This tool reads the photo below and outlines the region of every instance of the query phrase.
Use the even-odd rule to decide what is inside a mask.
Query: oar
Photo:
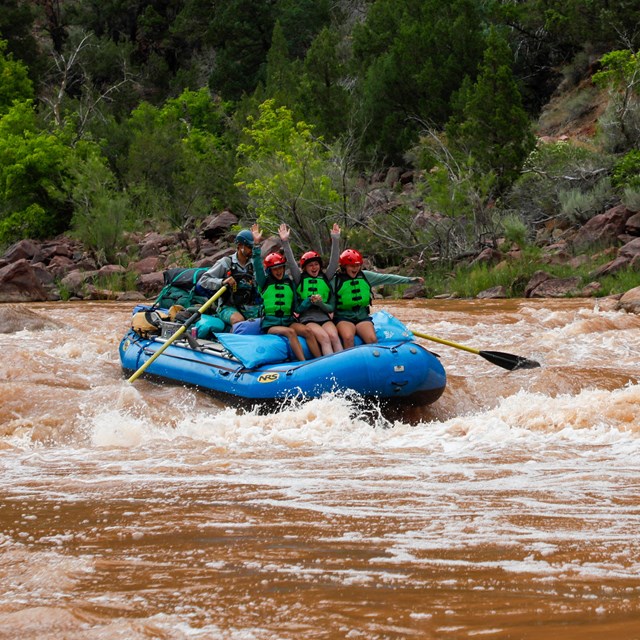
[[[540,366],[539,362],[515,355],[501,352],[480,350],[419,332],[412,331],[415,336],[429,340],[466,351],[474,354],[479,355],[493,364],[509,370],[522,369],[532,369]]]
[[[191,325],[195,323],[206,310],[226,291],[227,287],[223,286],[195,312],[191,315],[183,325],[156,351],[127,381],[132,383],[145,371],[147,367],[159,357],[164,351],[171,344],[188,329]]]

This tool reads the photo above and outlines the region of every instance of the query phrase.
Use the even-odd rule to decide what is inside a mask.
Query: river
[[[315,639],[548,639],[640,639],[640,317],[613,310],[610,300],[552,300],[376,302],[416,330],[480,349],[505,351],[540,361],[541,368],[509,372],[462,350],[427,342],[448,370],[448,389],[435,405],[392,418],[347,396],[334,395],[267,414],[236,411],[201,392],[139,380],[129,384],[121,375],[117,347],[129,319],[131,305],[119,303],[55,303],[0,305],[0,466],[2,477],[0,492],[0,639],[177,639],[272,640]]]

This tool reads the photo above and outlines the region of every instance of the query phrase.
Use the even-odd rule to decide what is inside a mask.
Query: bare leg
[[[356,331],[356,327],[353,322],[347,321],[339,321],[337,324],[337,330],[342,342],[344,349],[346,349],[354,346],[354,339]]]
[[[322,355],[321,349],[315,336],[311,329],[308,326],[301,323],[293,323],[291,327],[297,335],[304,337],[307,343],[309,349],[314,358]]]
[[[359,322],[356,326],[356,334],[362,339],[365,344],[371,344],[377,342],[377,338],[374,326],[372,322],[367,320]]]
[[[333,353],[332,343],[329,336],[323,327],[316,323],[307,323],[305,325],[311,332],[317,341],[321,351],[322,355],[328,355]]]
[[[337,329],[335,325],[332,321],[326,321],[322,326],[323,331],[328,335],[331,345],[333,352],[336,353],[341,352],[343,348]]]
[[[302,346],[299,341],[296,333],[293,328],[282,326],[274,326],[268,329],[267,333],[279,335],[286,337],[288,340],[291,348],[297,360],[301,361],[305,360],[304,352]]]

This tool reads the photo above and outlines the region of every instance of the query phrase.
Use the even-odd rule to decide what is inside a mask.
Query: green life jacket
[[[313,295],[321,295],[323,302],[328,303],[331,297],[332,292],[330,284],[328,280],[324,274],[320,274],[319,277],[312,277],[307,274],[303,274],[299,284],[297,288],[297,292],[301,300],[303,300]]]
[[[269,276],[262,290],[262,296],[265,316],[285,317],[292,316],[294,311],[295,295],[292,281],[288,278],[279,281]]]
[[[336,296],[336,312],[347,311],[352,311],[360,309],[368,309],[372,300],[372,290],[370,285],[364,274],[360,273],[354,278],[351,278],[345,274],[340,273],[336,275],[336,286],[335,290]]]

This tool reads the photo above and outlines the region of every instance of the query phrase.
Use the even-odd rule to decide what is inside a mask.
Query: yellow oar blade
[[[128,379],[128,382],[133,383],[157,358],[199,318],[202,313],[203,313],[226,291],[227,287],[223,286],[188,319],[155,353]]]

